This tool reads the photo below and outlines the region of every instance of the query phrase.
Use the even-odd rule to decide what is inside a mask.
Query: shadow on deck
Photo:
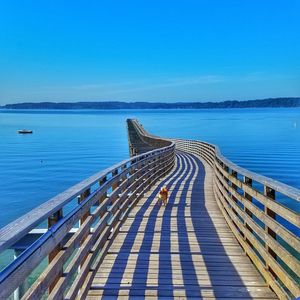
[[[133,210],[124,224],[97,273],[88,295],[88,299],[113,298],[120,296],[133,298],[150,297],[155,297],[209,298],[245,299],[249,298],[272,299],[276,298],[275,294],[270,290],[242,250],[233,235],[221,213],[214,198],[211,184],[212,176],[209,168],[205,168],[201,161],[193,155],[178,152],[176,166],[172,172],[151,189]],[[170,191],[169,203],[166,208],[157,206],[156,197],[162,185],[167,185]]]

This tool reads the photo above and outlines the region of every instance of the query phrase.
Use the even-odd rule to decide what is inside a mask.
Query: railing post
[[[112,191],[116,190],[119,186],[120,185],[120,181],[118,179],[117,181],[112,183]],[[117,176],[119,172],[118,173],[118,169],[117,169],[113,171],[112,174],[113,177]],[[109,202],[108,206],[111,206],[112,204],[112,200],[111,196]],[[113,217],[113,214],[110,210],[110,216]],[[118,195],[117,197],[119,197]]]
[[[244,176],[244,182],[246,186],[252,187],[253,183],[253,179],[246,176]],[[244,197],[246,200],[247,201],[252,202],[252,198],[249,194],[244,191]],[[253,215],[251,211],[247,209],[245,205],[244,206],[244,210],[245,214],[247,214],[251,219]],[[249,225],[247,224],[246,220],[244,220],[244,224],[248,230],[252,233],[253,231]],[[251,242],[245,237],[246,242],[252,247],[253,246]]]
[[[135,151],[134,147],[130,144],[129,149],[130,155],[131,157],[135,155]]]
[[[166,168],[167,168],[167,160],[165,158],[165,154],[166,156],[165,152],[163,152],[158,159],[157,167],[159,166],[162,161],[164,163],[162,164],[163,170],[161,172],[161,176],[164,176]]]
[[[81,194],[80,195],[78,199],[78,202],[79,204],[90,195],[90,190],[89,188],[86,190]],[[80,220],[79,226],[81,226],[81,225],[86,219],[89,215],[89,211],[87,211],[82,217]]]
[[[90,188],[89,188],[83,192],[78,198],[78,202],[79,204],[90,195]],[[90,212],[88,210],[81,218],[79,221],[79,227],[81,226],[88,217],[90,214]],[[78,268],[78,272],[80,272],[81,267],[84,263],[87,256],[87,254],[82,260],[82,261],[79,267]],[[82,238],[80,242],[80,245],[82,245],[88,234],[87,232]]]
[[[154,161],[149,159],[147,163],[148,167],[147,172],[150,172],[151,167],[150,164]],[[150,174],[148,173],[147,177],[146,181],[147,179],[147,184],[149,182]]]
[[[28,288],[28,279],[26,278],[14,292],[13,294],[13,298],[14,300],[18,300],[22,298],[23,294],[24,295]],[[16,259],[23,251],[24,250],[14,249],[14,259]]]
[[[106,183],[107,182],[107,178],[106,176],[104,177],[100,180],[99,181],[99,187],[100,187]],[[100,205],[100,204],[107,196],[107,192],[104,192],[102,196],[100,197],[98,203],[96,204]]]
[[[127,179],[127,174],[125,174],[127,173],[123,174],[121,180],[124,181]],[[126,170],[127,166],[126,164],[121,167],[122,168],[122,172]]]
[[[135,173],[135,169],[133,167],[129,173],[131,175],[133,175]],[[136,160],[135,159],[131,161],[131,167],[134,163],[135,165]]]
[[[115,190],[119,185],[119,181],[115,182],[112,184],[112,190]],[[118,169],[114,170],[116,171],[113,171],[112,175],[113,177],[118,175]]]
[[[146,165],[145,162],[144,160],[141,166],[142,170]],[[143,175],[148,171],[144,169],[145,170],[143,170],[141,175]],[[144,159],[144,158],[143,157],[143,159]]]
[[[160,155],[155,158],[155,163],[153,167],[156,169],[159,167],[160,167],[163,169],[159,171],[159,177],[162,178],[164,173],[164,168],[166,167],[166,163],[163,159],[162,165],[161,162],[161,158],[162,154],[158,154]]]
[[[202,159],[203,157],[202,151],[201,142],[199,142],[199,143],[199,148],[198,146],[199,151],[199,155]]]
[[[275,190],[265,185],[264,188],[264,195],[270,199],[275,200]],[[270,217],[274,219],[276,219],[276,213],[265,205],[265,214]],[[270,228],[266,225],[265,226],[265,230],[266,234],[270,236],[274,239],[276,240],[276,233]],[[269,254],[276,260],[277,258],[277,256],[275,252],[266,244],[266,249]],[[276,279],[277,277],[277,275],[276,274],[269,265],[267,261],[266,262],[266,267],[272,274]]]
[[[237,178],[237,172],[234,170],[232,170],[231,174],[236,180]],[[238,188],[237,185],[232,182],[231,183],[232,187],[236,192]],[[235,198],[232,194],[232,198],[236,203],[237,201],[236,196]]]
[[[63,213],[62,209],[60,209],[51,216],[48,219],[48,228],[50,228],[54,225],[63,217]],[[49,253],[48,258],[48,263],[51,263],[52,261],[55,257],[61,250],[62,248],[61,244],[59,244]],[[61,266],[61,268],[58,275],[55,277],[49,287],[49,295],[51,292],[54,288],[56,284],[59,280],[63,273],[63,269]]]
[[[221,161],[221,165],[228,175],[229,175],[229,167],[226,165]],[[225,177],[225,176],[221,174],[221,176],[223,176],[223,177],[227,183],[228,185],[230,182],[229,178]]]

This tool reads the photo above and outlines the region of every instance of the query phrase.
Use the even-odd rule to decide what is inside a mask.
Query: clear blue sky
[[[228,99],[248,99],[287,96],[300,96],[300,0],[197,0],[106,1],[47,0],[41,1],[31,0],[0,0],[0,104],[29,101],[79,101],[90,100],[103,101],[110,100],[133,101],[218,101]]]

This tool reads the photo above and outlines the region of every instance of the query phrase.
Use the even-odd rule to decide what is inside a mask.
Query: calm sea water
[[[231,109],[229,110],[146,110],[96,111],[0,111],[0,188],[1,192],[0,203],[0,228],[55,195],[96,172],[113,164],[129,156],[128,151],[126,124],[126,118],[138,118],[147,130],[154,134],[169,137],[199,139],[219,145],[223,154],[236,163],[251,170],[276,179],[300,189],[300,109]],[[35,132],[31,135],[19,135],[16,130],[24,128],[31,129]],[[293,208],[299,211],[299,206]]]

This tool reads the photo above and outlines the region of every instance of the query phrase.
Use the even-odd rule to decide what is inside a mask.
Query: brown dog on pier
[[[163,203],[165,207],[167,205],[168,195],[168,190],[166,186],[165,186],[161,188],[159,193],[158,196],[158,204],[161,205]]]

